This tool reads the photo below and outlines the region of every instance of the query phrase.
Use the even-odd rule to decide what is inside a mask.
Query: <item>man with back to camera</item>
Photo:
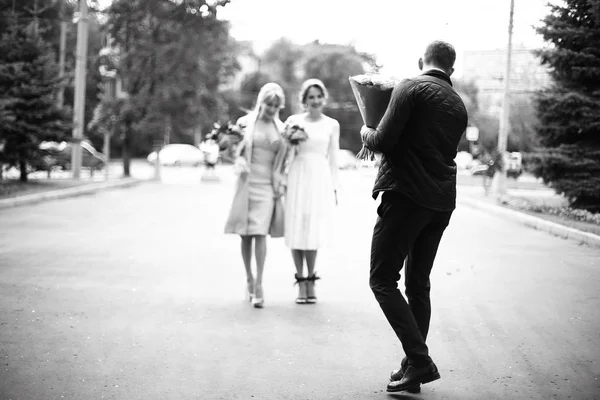
[[[467,127],[467,113],[463,102],[452,86],[450,76],[453,72],[456,53],[452,45],[442,41],[434,41],[427,46],[424,56],[418,60],[422,75],[401,81],[393,90],[387,110],[376,129],[362,126],[361,135],[364,146],[373,151],[382,153],[381,163],[373,189],[373,198],[383,191],[371,243],[370,286],[385,316],[401,342],[405,354],[399,370],[392,371],[387,392],[405,391],[420,392],[420,385],[441,378],[438,370],[430,356],[426,341],[431,315],[430,290],[430,274],[439,244],[456,204],[456,158],[458,144]],[[406,258],[405,281],[407,302],[398,288],[398,282]]]

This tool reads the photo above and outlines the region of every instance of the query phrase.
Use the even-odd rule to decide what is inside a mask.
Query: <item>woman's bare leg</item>
[[[248,290],[250,294],[254,294],[254,279],[252,271],[251,263],[252,257],[252,236],[243,235],[241,238],[241,251],[245,269],[246,271],[248,286]]]
[[[306,250],[305,254],[307,265],[308,275],[308,279],[306,283],[307,289],[307,302],[313,305],[317,301],[315,289],[315,267],[317,252],[316,250]]]
[[[314,273],[317,254],[317,250],[307,250],[303,253],[305,253],[306,262],[307,264],[308,276],[312,276]]]
[[[297,273],[295,274],[299,290],[298,295],[296,299],[296,303],[301,304],[305,304],[307,300],[307,291],[306,293],[307,283],[303,273],[303,266],[305,255],[304,250],[292,249],[292,258],[293,258]]]
[[[303,276],[304,253],[304,251],[302,250],[292,249],[291,251],[293,260],[296,268],[297,274],[299,277]]]
[[[256,265],[256,285],[258,286],[262,284],[262,280],[267,251],[266,242],[266,236],[263,235],[259,236],[255,236],[254,249],[255,253]]]

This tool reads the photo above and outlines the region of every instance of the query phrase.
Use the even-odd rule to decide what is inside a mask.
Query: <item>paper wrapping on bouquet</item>
[[[354,95],[362,118],[364,123],[367,127],[376,128],[385,113],[391,97],[393,86],[387,85],[385,86],[373,84],[371,80],[361,79],[361,77],[368,77],[368,75],[349,77],[350,84]]]
[[[385,78],[376,74],[366,74],[349,77],[349,81],[359,109],[363,122],[367,127],[376,128],[381,120],[387,109],[393,89],[398,81],[391,78]],[[374,159],[374,153],[363,146],[357,157],[361,159]]]

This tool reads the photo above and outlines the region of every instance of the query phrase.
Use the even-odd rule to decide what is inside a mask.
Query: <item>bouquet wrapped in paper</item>
[[[393,78],[385,77],[381,75],[373,73],[366,74],[349,77],[350,84],[365,126],[372,128],[376,128],[386,111],[391,97],[392,90],[399,81]],[[374,153],[363,146],[363,147],[357,155],[358,158],[372,160],[374,159]]]

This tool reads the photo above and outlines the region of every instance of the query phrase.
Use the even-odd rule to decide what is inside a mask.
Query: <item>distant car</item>
[[[503,156],[504,168],[506,169],[506,173],[507,177],[511,178],[516,179],[521,175],[523,171],[522,162],[522,154],[519,152],[510,152],[512,153],[507,153]],[[470,170],[471,174],[475,176],[480,175],[486,175],[489,168],[489,164],[485,164],[478,160],[474,160],[471,164]]]
[[[352,151],[345,149],[340,149],[337,154],[337,161],[339,169],[358,169],[361,165],[361,160],[357,159],[355,155]]]
[[[54,167],[58,167],[64,170],[71,170],[72,148],[72,144],[64,141],[59,143],[46,141],[41,143],[39,147],[45,154],[40,161],[40,165],[36,165],[36,169],[49,170]],[[90,170],[101,170],[105,165],[107,161],[105,155],[97,151],[90,142],[85,140],[81,142],[82,156],[81,166],[85,168],[90,168]]]
[[[523,158],[521,152],[512,152],[505,154],[504,160],[508,177],[516,179],[522,174],[523,170],[522,160]]]
[[[170,144],[163,147],[159,152],[160,164],[164,166],[198,166],[202,164],[204,160],[204,154],[199,148],[188,144]],[[147,156],[147,161],[153,165],[156,161],[157,153],[154,151]]]
[[[480,164],[473,165],[470,169],[471,174],[474,176],[481,176],[486,175],[487,172],[489,168],[489,166],[484,164],[478,163]]]

